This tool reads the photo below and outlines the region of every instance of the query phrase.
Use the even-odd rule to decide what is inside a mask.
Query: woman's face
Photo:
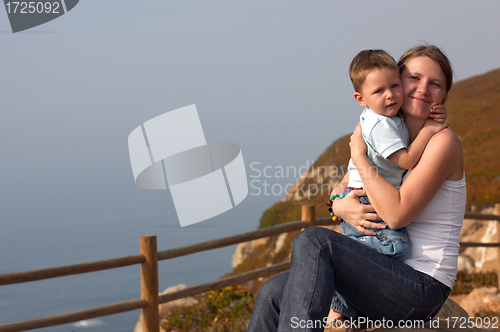
[[[423,56],[411,58],[406,64],[406,67],[401,74],[401,78],[405,97],[402,108],[403,113],[410,114],[419,117],[428,118],[431,112],[432,105],[445,103],[447,98],[446,87],[446,78],[439,64],[430,58]]]

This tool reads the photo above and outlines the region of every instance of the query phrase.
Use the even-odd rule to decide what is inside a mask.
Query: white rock
[[[232,257],[231,267],[234,269],[244,261],[253,250],[259,246],[264,245],[266,245],[269,240],[268,238],[261,238],[263,239],[252,240],[254,241],[249,241],[244,243],[240,243],[236,248],[235,252]]]
[[[194,305],[199,303],[199,301],[193,297],[187,297],[161,304],[159,306],[159,311],[160,317],[165,317],[171,314],[173,310],[178,308],[183,307]],[[178,284],[180,285],[173,286],[168,288],[159,295],[162,295],[174,292],[179,291],[183,289],[188,288],[188,286],[184,284]]]
[[[473,273],[475,270],[475,263],[473,258],[467,255],[463,254],[461,254],[458,258],[458,270],[460,271],[464,271],[468,273]]]
[[[279,235],[275,245],[275,249],[274,251],[276,255],[283,247],[285,243],[285,241],[288,235],[288,233],[283,233]]]
[[[461,301],[463,308],[467,311],[470,316],[474,316],[482,310],[489,311],[500,312],[500,293],[496,287],[483,287],[475,289],[465,297]]]
[[[188,306],[195,305],[199,303],[199,301],[193,297],[186,297],[184,298],[165,303],[159,305],[159,311],[160,321],[172,313],[172,311],[178,308]],[[158,295],[162,295],[170,293],[181,290],[187,288],[188,286],[184,284],[180,284],[175,286],[170,287]],[[142,313],[137,322],[135,327],[134,332],[143,332],[142,325]]]
[[[463,270],[470,273],[475,272],[484,272],[498,270],[498,248],[474,247],[469,247],[460,253],[459,262],[459,270]],[[464,219],[464,222],[461,233],[460,242],[497,242],[498,224],[496,221],[485,221]],[[493,213],[493,208],[486,208],[480,212],[484,214],[489,214]]]

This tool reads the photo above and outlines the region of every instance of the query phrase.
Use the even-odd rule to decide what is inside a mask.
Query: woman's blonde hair
[[[434,61],[439,64],[445,76],[446,80],[446,92],[448,93],[451,88],[453,81],[453,72],[450,61],[444,53],[437,46],[431,45],[420,45],[410,49],[404,53],[401,57],[398,62],[398,66],[401,73],[405,68],[409,60],[415,57],[428,57]]]

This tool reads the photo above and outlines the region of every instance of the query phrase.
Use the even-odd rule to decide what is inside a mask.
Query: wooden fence
[[[217,289],[272,275],[290,269],[290,262],[285,262],[254,270],[234,276],[202,284],[171,293],[159,296],[158,281],[158,261],[178,257],[212,249],[219,248],[253,240],[299,230],[312,226],[325,226],[335,224],[330,218],[315,218],[314,205],[303,205],[301,221],[295,221],[227,237],[161,251],[157,252],[156,235],[140,236],[140,255],[130,256],[66,266],[0,275],[0,286],[5,285],[45,279],[104,270],[132,265],[141,264],[141,299],[133,300],[96,307],[89,309],[37,319],[33,319],[0,325],[0,332],[22,331],[64,324],[138,309],[142,309],[143,332],[159,332],[159,318],[158,305],[163,303]],[[495,204],[494,214],[485,214],[470,212],[464,215],[464,219],[489,220],[497,220],[498,239],[497,243],[479,243],[475,242],[459,243],[463,247],[500,247],[500,204]],[[498,272],[500,276],[500,253]]]

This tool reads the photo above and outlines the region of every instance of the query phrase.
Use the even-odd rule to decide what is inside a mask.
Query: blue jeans
[[[399,261],[394,260],[362,244],[343,235],[325,228],[311,227],[299,233],[293,244],[291,262],[291,270],[275,276],[262,285],[259,291],[247,332],[286,331],[323,331],[324,327],[321,323],[326,322],[332,297],[335,290],[360,311],[359,316],[367,317],[373,320],[391,320],[396,325],[399,320],[429,320],[436,315],[448,296],[451,289],[423,272],[422,273]]]
[[[373,249],[396,260],[403,261],[411,255],[411,243],[409,235],[406,229],[402,228],[397,230],[390,229],[388,225],[382,221],[372,221],[386,225],[386,229],[368,229],[376,232],[377,234],[373,236],[363,234],[346,222],[341,222],[341,228],[344,234],[345,235],[364,244]],[[340,295],[336,293],[333,298],[331,308],[332,309],[349,317],[355,317],[357,314],[357,310],[352,306]],[[359,199],[362,204],[369,205],[371,204],[367,196],[360,196]],[[351,191],[351,189],[347,189],[345,192],[346,196]]]

